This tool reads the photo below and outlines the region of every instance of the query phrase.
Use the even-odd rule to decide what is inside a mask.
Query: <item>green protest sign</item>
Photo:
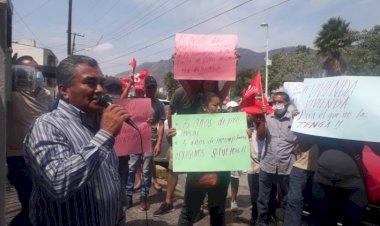
[[[178,172],[202,172],[223,171],[248,170],[251,168],[250,159],[249,141],[246,131],[247,126],[245,113],[239,112],[237,113],[196,114],[194,115],[174,115],[172,119],[173,121],[173,128],[176,128],[176,134],[173,138],[173,171]]]

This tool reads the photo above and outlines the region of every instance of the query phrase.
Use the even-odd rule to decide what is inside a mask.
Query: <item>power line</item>
[[[44,46],[44,44],[39,40],[35,34],[26,23],[17,11],[15,8],[14,10],[16,14],[20,19],[21,21],[33,36],[34,36],[35,40],[37,40],[43,48]]]
[[[262,10],[258,11],[240,19],[228,24],[218,28],[214,30],[207,33],[208,34],[213,33],[217,31],[221,30],[232,25],[247,19],[253,16],[263,13],[283,4],[290,1],[291,0],[286,0],[279,3],[266,8]],[[159,51],[149,55],[150,56],[156,55],[158,54],[174,48],[175,47],[171,47],[167,48],[160,50]],[[106,63],[114,65],[123,65],[125,64],[112,63],[108,61],[104,61],[101,63]],[[168,39],[170,37],[166,37],[166,38],[160,40],[157,42]],[[175,36],[171,34],[170,38]],[[152,44],[147,47],[149,47],[154,44],[157,44],[155,43]],[[136,50],[133,53],[138,51]]]
[[[129,34],[128,30],[132,29],[130,28],[138,25],[140,21],[142,21],[147,17],[153,14],[153,12],[161,8],[169,2],[170,2],[170,0],[166,0],[166,1],[157,6],[157,7],[149,9],[150,10],[145,11],[141,18],[139,18],[135,21],[130,24],[130,25],[125,27],[122,29],[115,32],[112,36],[118,36],[120,37],[112,38],[106,41],[111,41],[116,39],[118,40],[123,37],[124,37]],[[127,34],[123,35],[122,32],[123,34],[126,30],[127,32]]]
[[[94,21],[93,20],[91,25],[97,25],[99,21],[101,21],[105,16],[109,14],[114,7],[121,1],[119,0],[117,0],[105,13],[101,14],[101,16],[96,18],[98,19]],[[88,29],[92,27],[92,26],[88,27],[86,28]]]
[[[81,15],[80,19],[76,25],[79,27],[79,24],[80,26],[82,22],[89,17],[90,13],[86,13],[85,12],[84,17],[82,12],[81,11]],[[94,3],[89,7],[87,7],[88,11],[89,12],[94,12],[94,10],[92,10],[96,7],[94,6],[97,6],[100,1],[98,0],[92,2]]]
[[[40,12],[38,11],[42,9],[41,8],[45,6],[46,4],[52,2],[49,0],[47,0],[41,4],[37,6],[21,17],[19,17],[21,18],[13,23],[16,24],[20,22],[21,20],[22,19],[23,19],[31,15],[36,12]]]
[[[154,3],[149,6],[151,7],[141,9],[141,10],[136,9],[130,14],[126,14],[131,16],[125,19],[125,20],[121,22],[119,26],[115,26],[115,27],[104,32],[105,33],[108,35],[113,36],[120,34],[123,30],[123,27],[125,30],[125,26],[128,26],[132,24],[132,25],[136,23],[136,21],[140,20],[140,18],[143,18],[152,11],[154,11],[157,7],[157,5],[161,2],[159,1],[155,1]],[[110,24],[115,24],[116,22],[120,22],[120,20],[119,18],[115,20]]]
[[[251,17],[265,12],[268,11],[273,8],[281,5],[291,0],[287,0],[283,1],[279,3],[269,7],[262,10],[249,15],[240,19],[229,24],[223,26],[208,33],[213,33],[217,31],[221,30],[232,25],[247,19]]]
[[[107,41],[115,40],[115,41],[119,40],[129,34],[135,31],[136,31],[141,28],[153,21],[164,15],[177,8],[189,1],[190,0],[186,0],[182,2],[169,9],[166,11],[151,19],[139,26],[129,31],[125,34],[115,39],[111,39]]]
[[[228,7],[225,7],[225,6],[230,3],[229,2],[222,4],[217,5],[220,6],[219,8],[214,10],[214,8],[208,12],[203,12],[203,14],[199,16],[201,17],[199,18],[204,18],[204,16],[207,16],[213,13],[216,13],[224,10]],[[153,56],[165,51],[170,50],[168,49],[172,49],[175,47],[170,47],[168,48],[167,48],[163,50],[161,50],[152,54],[149,55],[152,56]],[[197,20],[193,20],[194,22],[196,21],[200,21],[204,19],[199,19]],[[162,33],[169,33],[167,32],[171,33],[169,31],[166,31]],[[144,58],[147,56],[143,56],[140,58]],[[181,26],[184,26],[184,24],[183,22]],[[145,43],[144,41],[143,43]]]
[[[191,26],[177,33],[182,33],[200,25],[205,23],[222,15],[226,13],[236,9],[254,0],[248,0],[235,6],[229,9],[215,15]],[[126,53],[108,60],[103,61],[103,63],[104,63],[118,59],[133,53],[135,53],[150,47],[155,45],[161,42],[169,39],[175,36],[175,34],[172,34],[168,36],[150,44],[137,49]]]

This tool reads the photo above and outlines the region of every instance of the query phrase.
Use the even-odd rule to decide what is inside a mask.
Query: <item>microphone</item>
[[[104,95],[99,96],[98,101],[98,105],[103,107],[107,107],[112,104],[112,100],[109,95],[104,94]],[[138,130],[138,128],[136,124],[129,118],[125,120],[125,124],[126,123],[135,129]]]

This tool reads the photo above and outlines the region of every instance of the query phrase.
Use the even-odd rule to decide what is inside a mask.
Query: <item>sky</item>
[[[374,0],[73,0],[72,19],[72,32],[85,37],[76,36],[75,45],[75,54],[87,55],[97,59],[104,74],[113,75],[130,69],[129,62],[135,57],[137,64],[169,59],[175,50],[175,33],[204,34],[238,34],[238,48],[245,48],[258,52],[265,52],[267,38],[269,49],[291,46],[305,45],[314,49],[314,41],[323,24],[333,17],[340,17],[350,23],[350,28],[359,31],[372,28],[380,23],[380,0]],[[38,47],[50,48],[60,61],[67,56],[68,0],[12,0],[14,9],[13,16],[13,41],[19,41],[23,39],[34,39]],[[260,27],[263,22],[267,23],[269,27]]]

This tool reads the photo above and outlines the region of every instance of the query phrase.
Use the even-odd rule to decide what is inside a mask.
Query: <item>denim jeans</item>
[[[141,161],[143,158],[142,173],[142,180],[141,193],[141,197],[148,197],[149,193],[149,188],[150,190],[152,180],[153,162],[153,154],[151,153],[144,153],[143,155],[141,154],[132,154],[130,155],[129,166],[129,175],[128,182],[126,187],[127,193],[127,195],[131,197],[133,195],[133,191],[135,180],[136,171],[138,167],[141,167]]]
[[[247,174],[249,188],[251,201],[252,208],[251,213],[251,219],[255,221],[256,221],[258,216],[257,203],[259,191],[259,173],[254,173],[256,174]]]
[[[280,186],[282,195],[282,205],[283,209],[286,205],[289,183],[289,175],[282,175],[266,173],[262,169],[259,174],[259,184],[258,209],[258,225],[262,225],[267,226],[269,223],[269,206],[271,193],[273,184],[277,184]]]
[[[293,167],[290,174],[289,183],[288,201],[285,209],[284,222],[284,226],[301,226],[302,214],[304,206],[304,200],[312,208],[313,204],[311,190],[312,192],[312,184],[313,180],[314,172],[306,170],[301,169],[296,167]]]
[[[200,212],[200,208],[207,192],[208,196],[208,204],[210,216],[210,225],[215,226],[221,226],[225,224],[225,206],[230,177],[230,172],[217,172],[218,177],[218,181],[216,185],[208,188],[203,188],[198,186],[197,183],[199,179],[204,173],[188,173],[187,176],[185,187],[184,205],[180,214],[179,218],[178,225],[184,225],[188,226],[193,225],[195,218],[198,214]]]

